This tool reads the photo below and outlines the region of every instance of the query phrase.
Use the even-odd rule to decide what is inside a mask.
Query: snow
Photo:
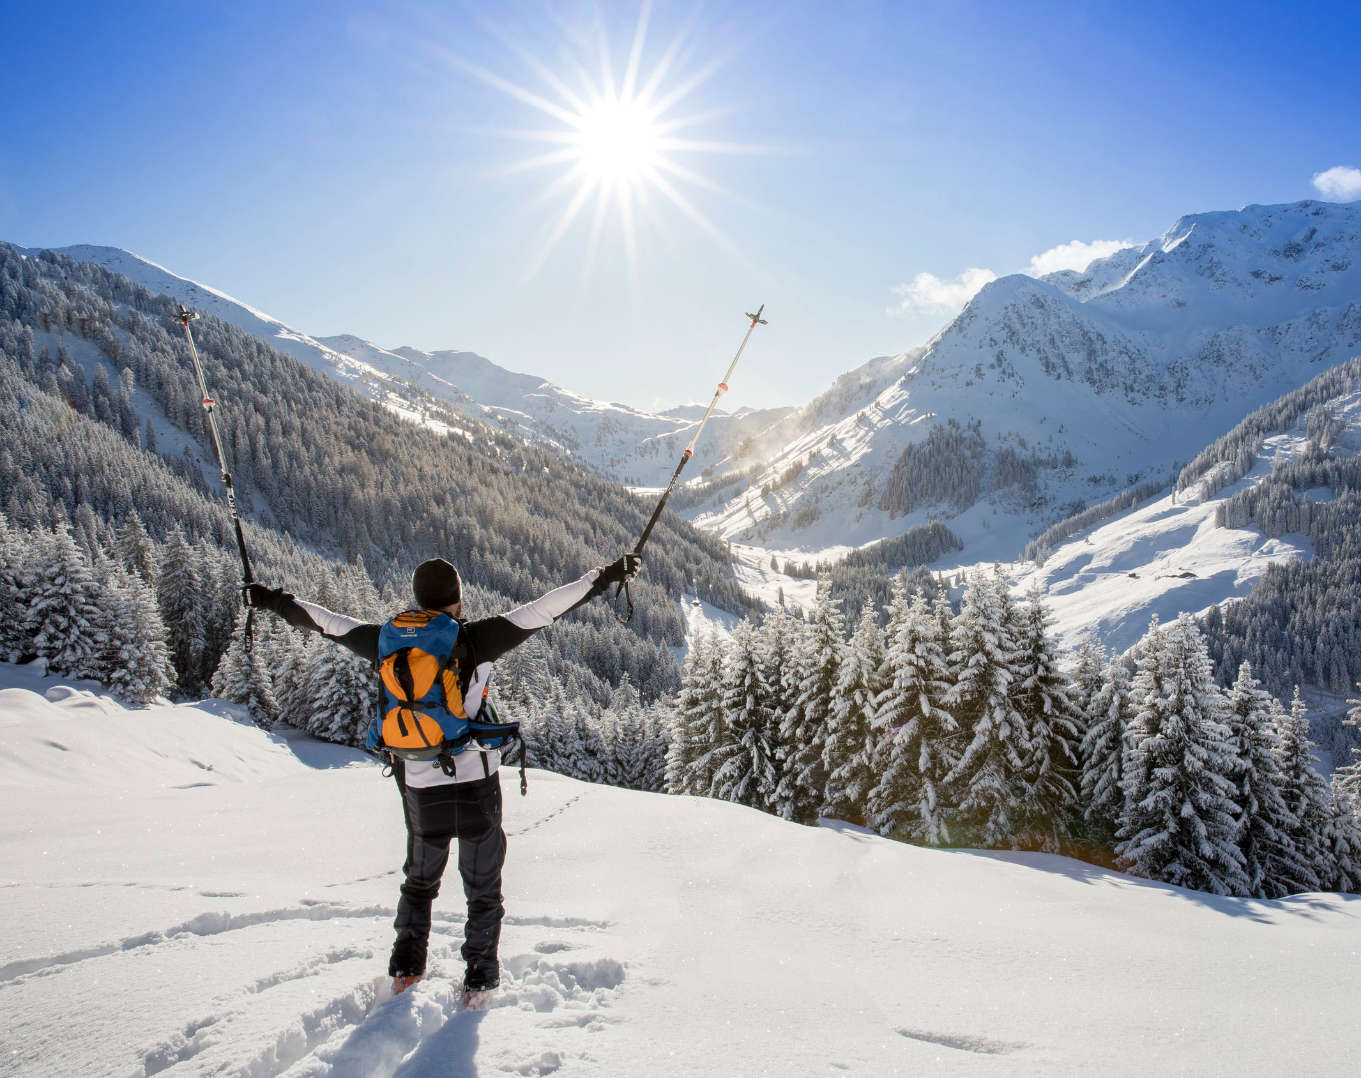
[[[126,711],[91,685],[44,678],[33,668],[0,665],[0,780],[9,796],[0,839],[6,900],[0,980],[6,1023],[0,1073],[303,1076],[566,1075],[1352,1073],[1361,1042],[1352,1013],[1361,988],[1361,896],[1308,895],[1275,902],[1212,898],[1051,856],[915,849],[836,823],[809,829],[730,804],[597,787],[536,771],[526,799],[507,789],[505,826],[510,838],[502,988],[486,1012],[456,1012],[462,909],[455,880],[437,902],[431,971],[412,991],[390,999],[384,974],[404,843],[395,790],[360,753],[259,731],[220,702]]]
[[[1087,640],[1118,651],[1127,650],[1145,634],[1153,615],[1167,625],[1183,612],[1200,615],[1212,606],[1246,596],[1271,565],[1313,557],[1313,545],[1302,535],[1269,538],[1256,530],[1217,527],[1215,521],[1217,509],[1236,493],[1267,478],[1277,462],[1302,453],[1307,445],[1301,430],[1268,437],[1250,473],[1212,496],[1202,498],[1197,487],[1153,500],[1060,543],[1040,567],[1022,563],[1013,566],[1008,579],[1018,595],[1038,587],[1055,618],[1054,637],[1064,651],[1074,652]],[[1361,418],[1352,407],[1350,419],[1361,430]]]

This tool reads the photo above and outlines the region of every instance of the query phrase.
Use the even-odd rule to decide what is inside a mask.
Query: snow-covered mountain
[[[173,272],[138,255],[114,247],[79,245],[54,249],[77,260],[93,262],[198,310],[215,316],[265,340],[283,352],[414,419],[426,417],[431,409],[426,394],[475,418],[488,421],[522,438],[550,445],[599,474],[630,485],[658,485],[668,478],[670,468],[691,436],[704,408],[683,407],[656,414],[582,397],[535,376],[509,371],[470,351],[423,352],[406,346],[388,350],[351,334],[316,338],[219,290]],[[745,439],[791,412],[790,408],[717,413],[706,429],[706,459],[731,455]]]
[[[1361,204],[1301,203],[1186,216],[1158,239],[1095,262],[1083,273],[1063,272],[1039,280],[1016,274],[988,284],[922,352],[884,365],[880,372],[897,375],[876,396],[810,427],[766,457],[747,485],[700,507],[696,522],[730,539],[812,551],[860,545],[942,516],[967,545],[958,560],[1013,559],[1029,537],[1077,506],[1098,502],[1136,481],[1164,477],[1253,409],[1293,388],[1327,367],[1361,353]]]
[[[387,351],[359,338],[348,335],[321,339],[322,346],[408,382],[479,417],[523,437],[550,444],[598,473],[633,486],[663,484],[703,414],[705,407],[683,407],[656,413],[587,398],[538,377],[509,371],[470,351],[425,352],[406,346]],[[745,409],[732,414],[716,412],[705,432],[705,458],[712,460],[732,455],[743,441],[793,411],[787,408],[759,410]]]
[[[1352,1075],[1361,1046],[1353,1013],[1361,984],[1355,952],[1360,896],[1312,894],[1275,901],[1212,897],[1050,855],[914,848],[835,823],[808,828],[723,801],[628,792],[533,771],[525,799],[507,783],[504,826],[509,836],[500,990],[487,1012],[456,1011],[464,902],[453,878],[435,904],[429,976],[395,999],[384,976],[405,836],[394,785],[357,751],[258,729],[221,701],[127,711],[92,685],[41,677],[33,667],[0,666],[1,784],[12,794],[0,824],[4,890],[5,1075],[434,1076],[488,1074],[607,1076],[1206,1074]]]

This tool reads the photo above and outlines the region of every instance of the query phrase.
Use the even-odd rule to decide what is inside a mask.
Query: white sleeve
[[[576,581],[558,588],[543,595],[531,602],[506,613],[502,616],[518,628],[526,630],[534,630],[546,627],[585,598],[600,575],[600,569],[592,569]]]
[[[293,600],[310,617],[319,631],[328,636],[338,637],[366,623],[345,615],[338,614],[318,605],[298,599]]]

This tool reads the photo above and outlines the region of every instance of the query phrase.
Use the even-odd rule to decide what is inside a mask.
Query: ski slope
[[[1275,902],[1211,898],[1054,857],[914,849],[837,825],[808,829],[726,803],[619,791],[533,771],[527,799],[506,790],[507,870],[502,989],[488,1012],[455,1012],[463,902],[454,879],[437,902],[430,976],[404,996],[389,999],[384,974],[404,839],[394,788],[358,753],[256,730],[219,702],[126,711],[89,685],[44,678],[31,668],[0,667],[0,779],[7,797],[0,839],[5,910],[0,981],[0,1075],[432,1076],[509,1075],[1271,1074],[1354,1075],[1361,1055],[1361,896],[1311,895]]]

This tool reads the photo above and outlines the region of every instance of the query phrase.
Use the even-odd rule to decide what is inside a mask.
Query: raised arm
[[[530,602],[501,615],[468,623],[463,627],[469,646],[479,663],[492,662],[523,642],[539,630],[547,627],[564,614],[604,592],[607,587],[635,574],[642,561],[638,556],[629,553],[609,565],[590,570],[576,581],[553,590]]]
[[[295,627],[316,632],[336,641],[362,657],[377,662],[380,624],[362,622],[348,616],[335,613],[319,605],[300,600],[278,588],[271,589],[257,583],[247,587],[249,605],[271,611]]]

